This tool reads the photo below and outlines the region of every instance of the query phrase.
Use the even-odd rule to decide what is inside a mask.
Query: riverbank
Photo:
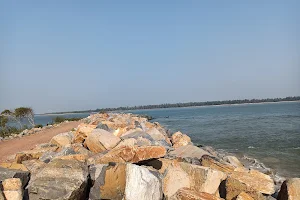
[[[178,132],[171,132],[163,127],[158,122],[151,123],[145,118],[130,114],[121,114],[111,113],[109,114],[96,114],[83,119],[81,124],[74,130],[56,135],[47,143],[38,145],[31,150],[22,151],[17,153],[13,161],[6,163],[0,163],[0,175],[5,174],[1,181],[7,185],[14,185],[13,189],[8,190],[9,187],[3,187],[4,196],[11,195],[11,191],[15,191],[14,195],[20,195],[30,199],[70,199],[74,200],[93,199],[160,200],[164,199],[173,200],[198,199],[213,200],[230,200],[237,199],[262,200],[276,198],[282,200],[287,197],[297,199],[299,194],[288,192],[299,188],[299,179],[290,179],[283,183],[282,189],[279,191],[281,183],[276,182],[272,176],[244,166],[236,157],[228,155],[222,155],[209,146],[195,146],[188,135]],[[17,172],[19,179],[13,178]],[[21,184],[12,184],[17,182]]]

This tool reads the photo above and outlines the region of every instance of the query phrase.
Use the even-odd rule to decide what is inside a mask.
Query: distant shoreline
[[[284,101],[279,101],[271,102],[273,101],[265,102],[261,102],[247,103],[249,102],[241,103],[224,104],[216,105],[210,105],[192,106],[188,106],[172,107],[162,108],[150,108],[142,109],[144,108],[136,109],[117,110],[109,110],[105,112],[122,112],[126,111],[145,110],[151,110],[160,109],[179,108],[187,108],[198,107],[202,107],[221,106],[236,106],[243,105],[260,104],[264,104],[281,103],[285,103],[283,102],[289,103],[296,102],[300,102],[300,100],[286,101],[282,100]],[[81,114],[85,113],[89,114],[98,113],[98,111],[92,110],[88,111],[84,111],[80,112],[81,111],[71,112],[73,111],[67,112],[48,113],[40,114],[36,114],[36,116],[48,116],[55,115],[53,116],[60,115],[77,114]]]

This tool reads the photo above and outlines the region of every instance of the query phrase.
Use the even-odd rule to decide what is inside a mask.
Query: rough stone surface
[[[18,178],[10,178],[8,179],[4,179],[6,180],[2,181],[2,186],[4,191],[9,190],[22,190],[22,183],[20,179]]]
[[[156,128],[152,128],[148,130],[147,133],[155,140],[165,140],[166,138],[167,137]]]
[[[277,198],[279,200],[299,200],[300,198],[300,178],[291,178],[293,179],[289,179],[285,181],[284,181],[281,187],[279,194]]]
[[[97,126],[97,125],[84,124],[80,124],[77,129],[75,135],[74,139],[74,143],[83,143],[86,138]]]
[[[44,168],[45,163],[39,160],[26,160],[28,161],[23,161],[22,164],[32,173],[33,173],[42,168],[43,166]]]
[[[176,148],[187,145],[191,143],[191,141],[190,137],[185,134],[184,134],[180,132],[177,132],[173,134],[171,138],[173,145],[174,148]]]
[[[71,132],[67,132],[65,133],[61,133],[53,137],[50,142],[52,144],[54,144],[58,146],[63,147],[68,145],[72,145],[71,144],[74,138],[74,134]]]
[[[15,160],[17,163],[21,163],[26,160],[38,159],[46,152],[53,152],[58,149],[56,148],[58,147],[46,147],[48,148],[43,148],[30,150],[17,153],[15,159]]]
[[[90,200],[93,200],[100,199],[100,186],[105,184],[105,177],[106,169],[108,165],[100,164],[96,165],[91,165],[89,169],[90,177],[92,182],[92,186],[90,190],[89,197]]]
[[[120,141],[120,138],[105,130],[101,129],[94,129],[85,140],[85,143],[91,152],[98,153],[105,151],[105,150],[109,150],[116,146]]]
[[[201,159],[201,165],[207,167],[217,170],[227,173],[230,173],[234,171],[235,169],[236,168],[231,165],[230,165],[227,163],[223,162],[219,159],[214,158],[208,155],[204,155]]]
[[[23,164],[16,163],[2,162],[4,163],[0,163],[0,167],[6,168],[9,169],[13,169],[25,171],[29,171],[28,170]]]
[[[46,152],[38,159],[46,163],[50,162],[52,159],[63,156],[76,154],[76,152],[72,149],[74,148],[69,147],[63,148],[61,151],[57,152]]]
[[[30,173],[27,171],[16,170],[14,169],[9,169],[0,167],[0,182],[6,180],[4,179],[14,178],[18,178],[20,179],[22,183],[22,187],[24,187],[28,182],[30,177]]]
[[[234,166],[235,167],[244,167],[242,163],[234,156],[225,156],[223,159],[227,162]]]
[[[222,200],[222,199],[218,197],[208,193],[195,191],[188,188],[182,188],[178,190],[169,200]]]
[[[54,160],[47,164],[43,169],[39,171],[35,174],[34,178],[30,180],[28,187],[29,198],[30,200],[41,199],[62,199],[77,200],[85,199],[87,194],[86,193],[88,178],[88,167],[84,163],[74,160]]]
[[[181,168],[188,174],[190,180],[191,188],[197,191],[201,192],[205,192],[211,194],[215,194],[219,192],[219,187],[221,182],[226,179],[227,175],[223,172],[211,169],[210,168],[186,163],[180,163]]]
[[[157,172],[151,171],[145,168],[132,164],[127,164],[126,169],[126,178],[125,199],[128,200],[158,200],[162,199],[161,181]]]
[[[165,156],[166,152],[166,148],[159,146],[141,146],[143,147],[135,146],[125,146],[123,147],[118,149],[114,149],[110,151],[105,154],[100,154],[90,158],[89,161],[93,164],[105,164],[110,162],[114,162],[121,163],[128,162],[135,163],[144,160],[148,160],[154,158],[159,158]]]
[[[237,196],[236,200],[254,200],[251,196],[244,192],[242,192]]]
[[[6,200],[22,200],[23,198],[23,196],[22,191],[18,190],[16,191],[12,191],[8,190],[10,191],[3,191],[4,195]]]
[[[202,149],[192,145],[185,145],[187,146],[182,146],[178,148],[177,148],[173,151],[171,151],[168,155],[169,158],[173,158],[190,159],[195,158],[200,160],[201,159],[203,155],[210,155],[210,154]]]

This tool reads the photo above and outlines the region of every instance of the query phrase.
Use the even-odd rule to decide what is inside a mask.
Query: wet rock
[[[182,188],[178,190],[169,200],[222,200],[222,199],[218,197],[208,193],[202,192],[197,191],[189,189],[190,188]]]
[[[174,148],[176,148],[190,144],[191,144],[191,140],[190,137],[185,134],[184,134],[180,132],[177,132],[173,134],[171,138],[172,142]]]
[[[132,164],[127,164],[126,169],[126,178],[125,199],[128,200],[158,200],[162,199],[161,181],[157,172],[153,171],[151,171],[143,167]]]
[[[53,137],[50,142],[52,144],[54,144],[58,146],[63,147],[68,145],[72,145],[71,144],[74,138],[74,134],[71,132],[67,132],[65,133],[61,133]]]
[[[85,199],[87,195],[86,193],[88,178],[88,167],[84,163],[74,160],[62,160],[58,159],[54,160],[48,164],[42,169],[35,174],[34,179],[31,179],[27,188],[28,188],[29,199],[61,199],[78,200]]]
[[[251,196],[244,192],[242,192],[237,196],[236,200],[254,200]]]
[[[15,160],[17,163],[21,163],[26,160],[38,159],[46,152],[54,152],[59,147],[46,147],[48,148],[43,148],[30,150],[17,153],[15,159]]]
[[[8,178],[10,179],[5,179],[2,183],[3,191],[4,195],[7,200],[22,200],[23,198],[23,192],[22,183],[20,179],[18,178]]]
[[[89,150],[95,153],[99,153],[105,151],[105,150],[109,150],[116,146],[120,141],[120,139],[121,138],[117,137],[111,133],[102,129],[94,129],[89,135],[86,139],[85,142],[86,146],[90,149]]]
[[[0,167],[0,182],[6,180],[4,179],[14,178],[18,178],[20,179],[22,183],[22,187],[26,187],[24,186],[27,185],[28,182],[30,177],[30,173],[28,171],[24,171],[12,169],[8,169]]]
[[[227,175],[223,172],[211,169],[210,168],[186,163],[180,163],[181,168],[188,174],[190,181],[191,189],[193,189],[200,192],[205,192],[211,194],[217,194],[219,191],[219,187],[221,182],[226,179]]]
[[[123,163],[128,162],[135,163],[144,160],[148,160],[154,158],[159,158],[165,156],[166,152],[166,148],[159,146],[140,146],[142,147],[136,146],[126,146],[116,149],[112,149],[112,150],[108,152],[103,154],[99,154],[94,156],[89,159],[89,163],[96,164],[105,164],[111,162]]]
[[[282,185],[279,193],[277,199],[280,200],[299,200],[300,198],[300,178],[292,178],[285,181],[284,181]]]
[[[84,141],[87,137],[97,126],[97,125],[84,124],[80,124],[77,129],[75,135],[74,139],[74,143],[83,143]]]
[[[232,166],[237,167],[244,167],[242,163],[234,156],[225,156],[223,159],[227,162],[231,164]]]

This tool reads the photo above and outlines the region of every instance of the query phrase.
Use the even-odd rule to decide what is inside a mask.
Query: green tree
[[[5,117],[8,119],[6,120],[12,119],[17,123],[19,124],[20,128],[22,128],[22,124],[19,118],[16,117],[14,112],[11,111],[7,109],[1,112],[1,116]]]
[[[28,107],[19,107],[14,110],[14,115],[20,122],[22,118],[23,118],[27,119],[30,124],[34,127],[35,126],[34,117],[34,113],[32,108]]]

